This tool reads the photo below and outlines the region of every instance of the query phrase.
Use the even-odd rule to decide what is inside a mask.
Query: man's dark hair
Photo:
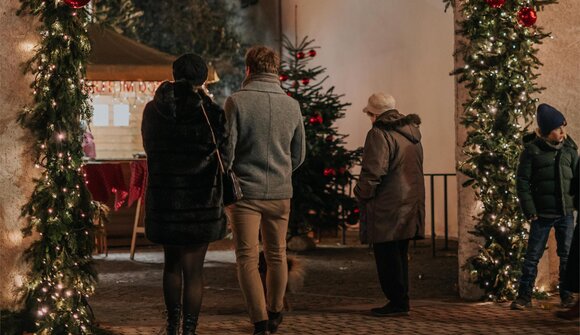
[[[251,74],[268,73],[277,74],[280,66],[280,60],[279,56],[273,49],[263,46],[254,46],[247,51],[245,58],[245,63],[249,70]]]

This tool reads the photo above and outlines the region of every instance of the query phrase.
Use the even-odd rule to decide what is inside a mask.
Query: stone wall
[[[16,0],[2,0],[0,5],[0,48],[0,107],[0,265],[0,309],[16,309],[18,305],[17,294],[15,290],[22,282],[27,269],[22,260],[22,252],[29,245],[29,240],[23,240],[20,229],[24,226],[24,221],[20,217],[20,208],[27,200],[33,189],[32,178],[35,173],[33,166],[31,147],[31,135],[16,124],[17,117],[23,106],[31,101],[32,94],[29,85],[32,81],[32,77],[24,77],[21,66],[32,54],[32,49],[37,42],[38,35],[30,28],[34,26],[32,19],[19,17],[15,14],[20,2]]]
[[[580,15],[580,1],[562,1],[555,5],[546,6],[544,11],[538,13],[538,24],[542,26],[553,35],[553,39],[546,39],[543,44],[539,47],[540,51],[538,56],[544,65],[541,70],[541,75],[538,81],[539,85],[547,89],[537,96],[541,101],[554,106],[566,116],[568,122],[567,131],[576,142],[580,144]],[[539,271],[537,287],[554,288],[558,281],[559,260],[556,253],[556,243],[553,230],[546,251],[547,257],[543,258],[539,265]]]

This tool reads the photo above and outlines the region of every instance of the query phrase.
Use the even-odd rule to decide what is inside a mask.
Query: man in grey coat
[[[254,334],[267,334],[276,332],[282,320],[283,301],[287,283],[286,239],[292,192],[292,172],[301,165],[305,157],[305,136],[303,119],[298,102],[287,95],[280,86],[278,71],[280,64],[279,56],[272,50],[263,46],[257,46],[248,50],[246,57],[246,77],[241,89],[227,99],[225,105],[226,118],[230,126],[231,148],[229,152],[232,168],[239,178],[244,198],[231,206],[229,210],[234,236],[238,269],[238,278],[254,328]],[[266,282],[266,298],[258,270],[259,250],[259,234],[261,230],[264,253],[268,270]]]
[[[361,208],[361,242],[373,244],[375,258],[381,288],[389,302],[385,306],[371,309],[373,316],[407,316],[410,310],[408,290],[408,245],[410,239],[424,238],[425,194],[423,171],[423,153],[419,128],[420,118],[417,114],[402,115],[395,108],[395,100],[392,96],[377,92],[369,98],[367,107],[363,110],[371,119],[373,125],[366,138],[363,155],[361,174],[354,191]]]

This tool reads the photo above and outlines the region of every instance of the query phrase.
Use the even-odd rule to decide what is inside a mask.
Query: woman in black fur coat
[[[203,111],[204,108],[214,131],[217,144],[223,154],[225,154],[227,139],[224,111],[206,95],[201,87],[207,78],[208,69],[203,59],[196,54],[184,54],[173,63],[174,82],[163,82],[157,90],[154,99],[146,105],[143,116],[142,127],[143,144],[147,155],[148,179],[145,207],[145,225],[147,238],[153,242],[163,245],[165,258],[163,277],[164,298],[167,310],[167,335],[178,334],[181,315],[183,311],[183,335],[195,334],[202,296],[202,273],[204,260],[209,242],[221,239],[225,233],[226,219],[222,198],[222,188],[219,165],[211,131]]]

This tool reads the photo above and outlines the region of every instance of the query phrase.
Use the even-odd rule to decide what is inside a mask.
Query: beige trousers
[[[231,220],[236,251],[238,279],[252,323],[269,319],[266,311],[279,312],[283,310],[283,303],[288,277],[288,271],[286,257],[286,239],[290,209],[290,200],[242,200],[229,207],[228,212]],[[265,296],[258,269],[259,251],[259,234],[261,230],[262,236],[263,249],[267,265],[266,287],[267,297]]]

